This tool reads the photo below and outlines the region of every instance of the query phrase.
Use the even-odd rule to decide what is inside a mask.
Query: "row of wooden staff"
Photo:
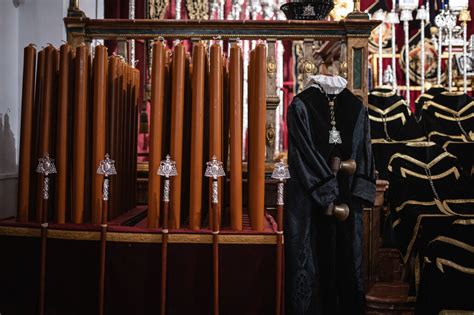
[[[62,45],[59,50],[49,45],[37,53],[34,45],[31,44],[24,49],[19,181],[18,198],[18,220],[22,223],[34,218],[36,212],[36,221],[41,222],[44,214],[47,220],[52,218],[56,224],[70,222],[78,224],[88,222],[100,224],[102,216],[102,178],[96,172],[97,167],[107,152],[117,161],[120,171],[116,180],[112,182],[111,216],[115,216],[134,207],[135,203],[137,123],[137,108],[139,85],[139,71],[123,61],[117,56],[107,57],[107,48],[103,46],[96,46],[93,59],[88,47],[83,45],[74,49],[68,44]],[[52,184],[52,201],[45,210],[41,201],[41,184],[34,172],[39,158],[46,154],[56,160],[57,170],[57,178]]]
[[[161,41],[153,44],[153,54],[151,84],[150,140],[149,157],[148,216],[148,227],[159,228],[162,215],[160,208],[161,185],[156,173],[161,161],[167,153],[175,161],[178,174],[171,183],[169,228],[180,229],[188,217],[191,230],[201,230],[204,212],[210,209],[209,193],[211,189],[204,180],[204,164],[215,156],[217,160],[224,162],[224,167],[230,174],[229,195],[223,195],[225,181],[219,177],[219,209],[224,209],[228,197],[231,229],[242,230],[243,195],[242,158],[243,57],[241,47],[236,43],[232,43],[228,59],[224,57],[221,45],[215,44],[208,49],[203,42],[194,42],[191,56],[187,55],[185,46],[181,43],[176,44],[171,52]],[[266,85],[266,47],[260,43],[251,53],[250,57],[248,86],[249,90],[249,122],[248,191],[247,208],[252,228],[260,232],[264,227],[265,137]],[[209,214],[209,227],[213,226],[213,217]],[[221,222],[221,212],[216,218]]]

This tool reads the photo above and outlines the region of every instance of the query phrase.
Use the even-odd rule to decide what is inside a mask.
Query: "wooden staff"
[[[201,43],[196,43],[193,49],[193,58],[192,62],[193,68],[192,85],[193,83],[192,95],[191,146],[190,175],[190,206],[189,211],[190,229],[197,230],[201,228],[202,192],[202,181],[200,180],[203,169],[203,147],[204,125],[204,100],[205,78],[205,46]]]
[[[93,81],[94,87],[93,91],[92,126],[92,165],[98,165],[105,155],[106,151],[106,127],[106,86],[107,74],[106,69],[107,65],[107,47],[100,45],[95,48]],[[101,222],[102,212],[102,180],[100,175],[93,168],[92,173],[92,185],[91,220],[93,224],[98,224]]]
[[[117,174],[115,166],[115,161],[111,159],[107,153],[104,160],[100,161],[98,169],[96,171],[97,175],[103,175],[102,194],[102,201],[101,224],[101,245],[99,267],[99,315],[104,315],[105,286],[106,260],[107,225],[107,220],[108,204],[110,192],[109,190],[110,186],[110,181],[109,177]]]
[[[230,51],[230,58],[229,79],[230,85],[229,89],[230,109],[230,169],[231,173],[230,184],[230,204],[231,224],[232,230],[242,230],[242,61],[241,48],[235,44]]]
[[[133,209],[136,205],[137,195],[137,167],[138,135],[138,131],[139,127],[138,123],[139,115],[139,107],[140,83],[140,72],[138,69],[134,69],[134,79],[135,77],[134,89],[133,117],[131,121],[133,126],[133,130],[130,154],[131,154],[131,160],[132,166],[131,170],[132,174],[132,183],[131,206]]]
[[[74,114],[74,131],[73,154],[73,172],[72,195],[72,211],[73,215],[72,222],[78,224],[83,223],[84,216],[85,182],[86,141],[88,88],[88,67],[89,69],[88,52],[86,46],[80,46],[76,49],[75,78],[75,91]]]
[[[282,300],[283,258],[283,219],[284,197],[284,184],[285,180],[290,178],[290,174],[288,169],[288,165],[281,161],[277,163],[276,162],[274,170],[271,177],[278,180],[277,201],[277,233],[276,256],[276,283],[275,306],[275,314],[280,315],[282,312]]]
[[[207,162],[207,167],[204,175],[212,179],[212,194],[211,198],[213,223],[212,225],[213,245],[213,315],[219,315],[219,231],[220,227],[219,220],[219,183],[218,178],[225,176],[225,172],[223,168],[223,163],[215,158],[217,157],[214,155],[211,161]]]
[[[171,159],[169,155],[167,155],[165,160],[161,161],[157,174],[164,177],[163,200],[163,215],[162,238],[162,251],[161,255],[162,259],[161,266],[161,276],[160,315],[166,315],[166,308],[167,274],[167,266],[168,232],[169,234],[168,225],[168,220],[170,197],[170,177],[175,177],[178,175],[176,166],[176,162]]]
[[[222,93],[223,83],[222,48],[217,44],[212,45],[210,50],[209,101],[209,117],[210,122],[209,135],[210,133],[209,142],[209,157],[215,156],[218,161],[222,160],[222,148],[223,140],[222,136],[223,130],[223,105],[222,103],[223,97]],[[220,214],[221,207],[221,199],[219,202],[217,217],[220,223],[221,213]],[[210,225],[214,227],[214,216],[210,216]],[[218,178],[220,190],[222,186],[222,180]]]
[[[40,268],[39,303],[39,314],[43,315],[45,311],[45,290],[46,268],[46,254],[47,238],[48,218],[46,209],[48,209],[49,189],[49,175],[57,172],[54,164],[54,160],[50,158],[48,153],[46,152],[43,158],[40,158],[38,165],[35,172],[42,174],[43,180],[42,188],[43,208],[41,224],[41,238],[40,261]]]
[[[32,149],[34,97],[35,76],[36,50],[33,44],[29,44],[24,50],[23,76],[22,91],[21,129],[20,142],[19,167],[18,203],[18,211],[17,220],[20,222],[24,222],[28,221],[30,193],[30,179],[31,165]]]
[[[117,144],[118,140],[117,137],[118,119],[117,112],[119,95],[118,82],[118,76],[119,58],[116,56],[111,56],[109,61],[108,74],[109,77],[108,82],[109,82],[108,89],[108,102],[107,115],[108,119],[107,146],[107,152],[111,152],[112,157],[118,156],[117,149]],[[117,180],[111,182],[111,190],[116,192],[111,197],[109,203],[110,207],[109,208],[113,210],[117,208],[118,193],[117,186]]]
[[[70,67],[72,46],[68,44],[63,44],[60,49],[60,68],[58,84],[58,98],[57,133],[56,153],[57,159],[57,167],[58,173],[56,191],[56,210],[55,219],[56,223],[63,224],[66,222],[67,197],[68,179],[68,160],[69,134],[69,126],[71,86],[70,87],[71,78]]]
[[[41,115],[39,127],[39,155],[42,156],[47,153],[51,152],[52,146],[52,140],[53,106],[52,96],[53,92],[53,72],[55,71],[54,54],[55,49],[52,45],[48,45],[45,49],[45,60],[44,77],[42,93],[42,100]],[[44,202],[38,203],[37,218],[38,222],[42,223],[43,213],[49,211],[43,207]]]
[[[186,49],[184,45],[180,43],[174,47],[172,72],[171,119],[171,131],[170,152],[176,162],[176,166],[178,174],[171,184],[172,186],[170,204],[171,213],[170,220],[170,228],[175,229],[180,229],[181,193],[181,187],[182,179],[181,175],[182,167],[183,127],[185,87],[185,63]]]
[[[263,44],[259,44],[255,49],[254,78],[254,86],[252,107],[249,111],[249,117],[253,116],[249,121],[252,125],[249,131],[249,145],[250,149],[249,156],[249,169],[248,173],[249,181],[249,209],[251,226],[255,230],[262,231],[264,227],[264,197],[265,175],[265,138],[266,104],[266,49]]]
[[[40,132],[39,133],[41,118],[42,99],[44,78],[45,60],[45,50],[43,49],[38,53],[38,57],[36,77],[35,98],[33,119],[32,144],[32,157],[30,165],[30,174],[29,174],[31,182],[30,189],[30,200],[35,201],[30,203],[30,210],[34,212],[34,216],[37,222],[41,221],[38,219],[40,210],[42,206],[42,195],[38,178],[35,175],[35,170],[37,166],[37,162],[36,157],[40,156],[39,152]],[[32,217],[29,213],[29,218]]]

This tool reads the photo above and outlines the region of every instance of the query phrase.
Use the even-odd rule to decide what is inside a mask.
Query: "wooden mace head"
[[[339,221],[344,221],[348,218],[349,214],[349,209],[348,205],[344,203],[335,205],[332,202],[327,208],[323,210],[323,214],[327,216],[333,216]]]
[[[357,166],[357,165],[355,161],[356,160],[350,159],[343,161],[339,158],[339,157],[335,156],[331,159],[331,169],[335,175],[340,171],[349,176],[353,175],[355,173]]]
[[[354,174],[356,170],[357,165],[355,160],[351,159],[347,159],[349,160],[343,161],[341,162],[340,166],[340,170],[345,174],[350,176]]]
[[[344,203],[336,205],[335,205],[333,209],[333,214],[335,218],[339,221],[344,221],[348,218],[349,214],[349,210],[350,212],[348,205]]]

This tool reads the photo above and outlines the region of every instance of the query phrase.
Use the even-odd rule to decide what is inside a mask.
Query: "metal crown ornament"
[[[103,175],[107,177],[112,175],[116,175],[117,174],[115,166],[115,161],[111,159],[110,158],[109,154],[105,154],[105,159],[100,161],[99,166],[97,170],[97,174]]]
[[[273,172],[271,176],[271,178],[276,179],[282,181],[291,177],[290,174],[289,169],[287,164],[283,162],[283,160],[278,161],[280,162],[275,163]]]
[[[206,163],[207,167],[205,172],[205,176],[207,177],[211,177],[215,179],[219,177],[225,176],[225,172],[223,167],[223,163],[217,159],[215,155],[212,158],[212,160]]]
[[[165,176],[167,178],[171,177],[176,176],[178,175],[176,167],[176,162],[172,160],[171,161],[170,155],[167,155],[165,160],[160,161],[160,165],[157,173],[161,176]]]
[[[50,158],[48,153],[46,153],[43,157],[39,159],[39,162],[35,172],[43,174],[44,176],[48,176],[49,174],[53,174],[57,173],[56,167],[55,167],[54,163],[54,159]]]

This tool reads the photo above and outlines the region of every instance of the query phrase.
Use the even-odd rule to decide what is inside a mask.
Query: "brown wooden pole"
[[[161,289],[160,302],[161,300],[160,309],[160,315],[166,315],[167,279],[167,264],[168,242],[168,231],[169,209],[169,201],[164,200],[163,205],[163,209],[162,241],[162,250],[161,255],[162,253],[161,266]],[[165,181],[170,181],[167,177]],[[166,184],[165,182],[165,186],[170,184]]]
[[[108,127],[108,133],[107,138],[108,142],[107,146],[107,150],[113,157],[118,156],[117,151],[117,141],[118,143],[117,134],[118,122],[117,117],[118,97],[118,74],[119,58],[116,56],[111,56],[109,60],[108,73],[109,77],[108,82],[108,105],[107,109]],[[111,208],[115,209],[116,207],[118,197],[117,190],[117,180],[111,182],[111,190],[116,192],[111,197],[109,201]]]
[[[54,55],[55,49],[52,45],[48,45],[45,49],[45,59],[44,76],[42,92],[42,102],[39,129],[39,145],[38,158],[43,156],[47,153],[50,154],[52,147],[52,139],[53,107],[52,95],[53,93],[53,73],[55,70]],[[39,202],[40,207],[37,210],[37,221],[42,223],[43,213],[45,210],[47,213],[47,209],[44,209],[44,202]],[[38,198],[42,198],[41,191],[37,196]]]
[[[249,139],[252,143],[250,146],[249,167],[248,175],[249,177],[249,209],[251,226],[255,230],[262,231],[264,227],[264,200],[265,178],[265,143],[266,99],[266,48],[263,44],[259,44],[255,50],[255,70],[254,80],[255,87],[252,104],[253,108],[249,109],[249,116],[253,116],[249,121],[252,125],[250,130]]]
[[[107,222],[108,204],[108,200],[104,200],[102,197],[101,227],[101,240],[100,251],[99,274],[99,309],[98,311],[99,315],[104,315],[105,299],[105,284],[106,262],[106,256],[107,234]],[[110,179],[104,178],[105,181]]]
[[[230,115],[230,172],[231,176],[230,181],[230,202],[231,228],[234,230],[242,230],[242,82],[242,59],[241,48],[235,44],[230,51],[229,83]]]
[[[17,219],[20,222],[24,222],[28,221],[30,198],[30,180],[32,152],[32,142],[34,106],[36,51],[33,44],[29,44],[24,50],[23,74],[22,93],[21,128],[20,143],[19,166],[18,204]]]
[[[222,161],[222,150],[223,112],[223,106],[222,102],[223,98],[222,93],[223,69],[222,64],[222,48],[217,44],[211,45],[210,54],[209,95],[209,119],[210,123],[209,132],[210,135],[209,140],[209,159],[215,156],[217,160]],[[210,216],[210,227],[214,226],[214,216]],[[219,187],[222,187],[222,180],[218,178]],[[216,210],[220,211],[221,200],[219,200],[219,206]],[[219,222],[221,215],[218,211],[217,216]]]
[[[100,45],[95,48],[93,76],[93,85],[92,124],[92,166],[91,170],[92,184],[91,220],[93,224],[97,224],[101,223],[102,213],[102,184],[103,180],[101,175],[96,173],[96,167],[104,157],[106,152],[106,132],[106,85],[107,75],[106,71],[107,57],[107,47]]]
[[[75,78],[74,126],[73,153],[73,172],[72,195],[72,222],[78,224],[83,223],[84,217],[85,181],[86,141],[87,116],[88,86],[88,67],[89,69],[88,52],[86,46],[79,46],[76,51]]]
[[[203,149],[204,125],[204,103],[205,81],[205,74],[206,70],[205,65],[205,46],[201,43],[195,43],[193,50],[193,57],[192,62],[193,68],[192,85],[193,83],[192,94],[192,107],[191,130],[191,141],[190,178],[190,197],[189,220],[190,229],[196,230],[200,229],[201,225],[202,195],[202,179],[204,158]]]
[[[72,93],[70,84],[71,80],[70,66],[72,46],[68,44],[63,44],[60,49],[60,67],[58,87],[58,102],[57,125],[56,162],[58,172],[56,190],[56,205],[55,222],[63,225],[66,221],[66,217],[67,201],[68,175],[68,163],[69,131],[70,99],[70,93]]]
[[[212,206],[212,213],[213,221],[212,232],[213,238],[212,236],[213,242],[213,315],[219,315],[219,202],[214,203],[213,201]],[[218,179],[213,179],[214,185],[218,185]]]
[[[180,229],[181,196],[182,168],[183,125],[184,111],[185,87],[185,79],[186,49],[184,45],[180,43],[175,46],[173,56],[172,72],[171,113],[171,131],[170,154],[175,160],[178,174],[171,183],[170,214],[170,229]]]
[[[48,225],[47,222],[47,211],[43,211],[42,216],[41,232],[40,265],[40,276],[39,299],[39,315],[45,315],[45,291],[46,269],[46,253]],[[47,209],[48,204],[47,199],[43,199],[43,209]]]
[[[282,314],[282,304],[283,274],[283,204],[277,204],[277,233],[276,256],[276,285],[275,308],[275,314],[278,315]],[[278,185],[284,185],[281,181]]]
[[[160,42],[153,43],[152,74],[151,83],[150,125],[149,144],[149,165],[148,188],[148,215],[147,222],[149,228],[157,228],[160,215],[160,178],[156,176],[156,172],[159,168],[162,152],[163,124],[163,115],[165,80],[165,59],[166,53],[165,46]]]

